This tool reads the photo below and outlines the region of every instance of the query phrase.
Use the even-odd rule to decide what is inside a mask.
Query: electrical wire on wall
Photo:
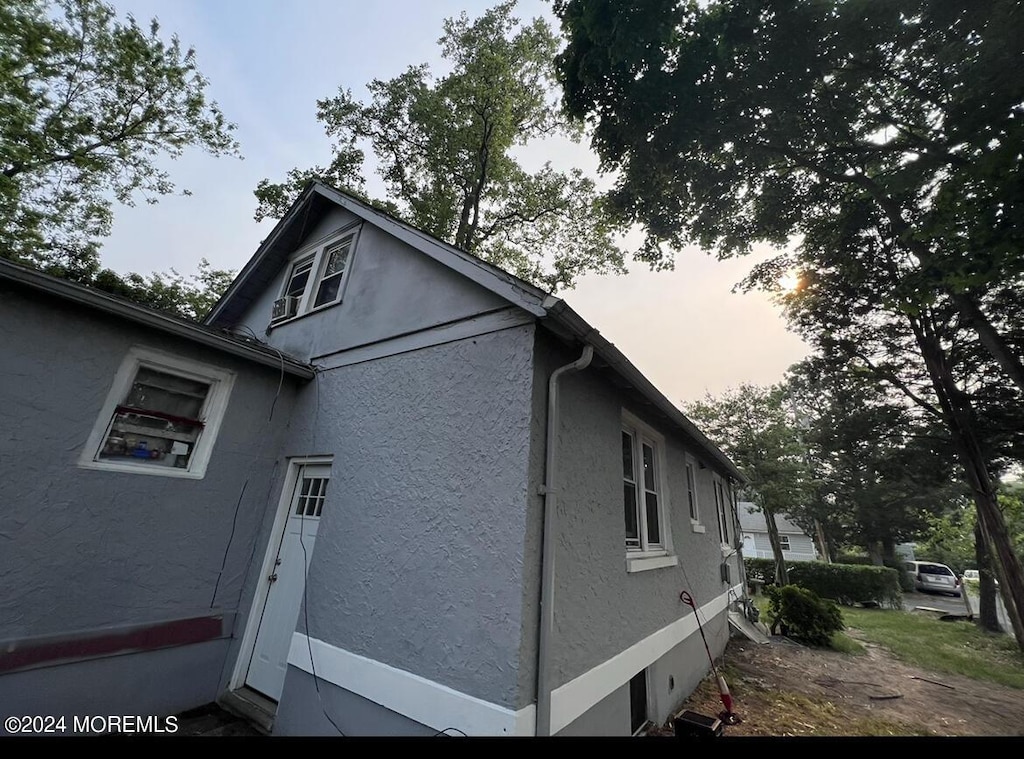
[[[341,737],[346,735],[326,708],[320,687],[311,642],[313,636],[309,614],[309,586],[308,582],[309,562],[309,555],[304,541],[305,521],[305,509],[301,509],[300,517],[299,541],[303,556],[303,620],[306,633],[307,651],[309,658],[312,677],[320,708],[325,717]],[[321,415],[320,376],[325,370],[320,367],[314,367],[315,407],[310,435],[311,443],[308,457],[318,455],[317,440],[317,427]],[[452,732],[465,737],[466,732],[454,727],[448,727],[435,733],[432,737],[447,736]]]
[[[303,556],[303,599],[302,603],[305,634],[312,678],[321,710],[324,716],[341,736],[346,736],[345,732],[341,729],[326,708],[319,684],[311,642],[313,636],[309,618],[309,593],[308,586],[309,556],[304,542],[305,520],[305,507],[299,512],[300,518],[299,541]],[[320,416],[320,375],[323,370],[319,367],[314,367],[315,409],[311,426],[311,447],[307,457],[316,456],[316,436],[318,423]]]
[[[264,425],[259,435],[260,443],[248,469],[237,499],[232,518],[231,527],[222,558],[222,563],[217,576],[214,589],[211,598],[210,609],[215,608],[217,596],[237,527],[237,522],[243,500],[254,470],[257,464],[261,461],[268,437],[266,433],[273,419],[277,403],[283,388],[285,372],[284,354],[276,348],[260,341],[248,327],[243,325],[255,342],[275,352],[278,356],[280,363],[279,382]],[[247,574],[252,562],[253,552],[251,551],[243,576]],[[273,482],[273,469],[270,476]],[[278,465],[275,460],[275,470]]]

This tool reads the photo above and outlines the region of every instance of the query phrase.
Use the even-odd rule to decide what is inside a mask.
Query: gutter
[[[580,371],[588,367],[593,359],[594,348],[587,344],[578,360],[554,370],[549,379],[547,421],[545,483],[540,490],[544,499],[540,607],[540,625],[538,649],[537,684],[537,706],[535,735],[548,736],[551,730],[551,695],[550,648],[553,635],[554,607],[555,532],[557,527],[556,445],[559,426],[558,381],[563,374]]]
[[[221,352],[231,354],[259,364],[279,369],[293,376],[309,380],[315,376],[312,367],[278,353],[272,354],[253,349],[244,344],[213,332],[206,328],[120,299],[110,295],[25,268],[0,259],[0,280],[5,279],[129,320],[215,349]]]

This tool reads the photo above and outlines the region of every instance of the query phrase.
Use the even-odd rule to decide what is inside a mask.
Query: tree
[[[432,234],[552,290],[571,286],[582,272],[623,272],[623,254],[614,241],[615,230],[592,181],[577,170],[558,172],[548,165],[531,174],[516,159],[516,151],[535,140],[555,135],[578,139],[579,130],[566,124],[553,94],[553,61],[559,41],[541,18],[523,25],[513,16],[515,2],[504,2],[471,21],[466,14],[446,20],[439,44],[451,71],[435,78],[426,65],[412,66],[396,78],[369,83],[370,103],[359,103],[348,89],[318,102],[317,116],[334,142],[332,161],[326,166],[292,170],[282,183],[259,182],[257,218],[280,218],[308,181],[314,178],[362,194],[365,190],[363,145],[368,143],[387,191],[387,199],[376,204]]]
[[[945,430],[901,395],[851,366],[811,356],[788,370],[786,387],[802,418],[814,486],[808,511],[819,521],[833,544],[862,545],[876,563],[897,567],[896,544],[920,538],[930,518],[964,499],[954,472],[955,459]]]
[[[918,550],[919,555],[947,564],[960,574],[964,568],[973,567],[979,569],[979,605],[978,622],[982,628],[992,632],[1001,632],[995,601],[996,593],[992,568],[992,558],[975,512],[969,509],[953,508],[945,513],[932,518],[929,523],[929,528]],[[1024,503],[1019,496],[1020,485],[1015,483],[1001,487],[999,502],[1018,556],[1024,556]]]
[[[831,233],[807,237],[795,252],[780,257],[802,272],[802,283],[795,291],[780,295],[789,324],[815,347],[824,363],[898,392],[941,430],[956,458],[964,491],[973,498],[986,547],[991,550],[1005,605],[1020,644],[1024,629],[1020,558],[1014,549],[997,496],[999,476],[1021,459],[1024,442],[1024,416],[1017,388],[1008,385],[975,333],[968,328],[949,297],[922,297],[915,284],[914,261],[903,261],[873,234],[870,215],[838,213]],[[755,268],[749,283],[768,289],[778,288],[773,272],[778,262]]]
[[[197,68],[195,50],[182,48],[176,36],[165,43],[155,20],[144,30],[130,15],[125,22],[117,21],[113,8],[100,0],[6,0],[0,10],[0,256],[76,279],[88,279],[98,271],[98,241],[109,234],[114,200],[131,205],[139,194],[151,203],[176,189],[168,173],[156,164],[160,157],[179,157],[187,148],[199,148],[215,155],[238,153],[232,126],[206,95],[207,81]]]
[[[1024,84],[1004,64],[1019,57],[1024,36],[1024,10],[1007,0],[983,4],[918,0],[823,2],[745,0],[733,3],[619,2],[572,0],[557,5],[570,41],[559,61],[569,110],[579,117],[596,113],[593,142],[606,166],[620,171],[612,205],[623,219],[641,221],[648,230],[647,258],[660,261],[660,244],[694,240],[724,256],[747,252],[754,241],[799,242],[794,252],[758,268],[752,281],[767,287],[790,265],[804,274],[805,285],[790,302],[789,319],[828,359],[850,363],[904,393],[948,430],[966,486],[973,498],[1018,644],[1024,649],[1024,570],[1012,547],[996,497],[998,475],[1008,455],[1019,455],[1019,414],[1024,378],[1020,357],[1021,311],[1001,304],[1018,303],[1024,265],[1020,243],[1024,198],[1019,181],[1024,129],[1021,118]]]
[[[743,384],[716,397],[708,395],[703,400],[687,404],[685,411],[710,438],[720,444],[747,479],[751,499],[764,513],[777,569],[777,579],[781,585],[788,585],[788,574],[775,520],[777,514],[799,515],[807,496],[808,478],[803,445],[793,419],[787,407],[785,391],[781,386],[764,387],[748,384]]]
[[[155,273],[145,277],[133,272],[123,276],[109,269],[100,270],[82,283],[92,287],[183,318],[199,321],[208,313],[234,279],[235,271],[214,269],[205,257],[200,262],[197,273],[186,278],[173,269],[165,273]]]
[[[836,209],[869,206],[879,214],[876,232],[902,253],[914,257],[921,289],[945,294],[1009,380],[1024,391],[1024,341],[1009,333],[996,304],[1001,293],[1018,288],[1024,268],[1024,190],[1019,179],[1024,157],[1024,80],[1010,64],[1024,54],[1024,7],[1014,0],[823,0],[734,0],[700,4],[678,0],[555,0],[568,43],[558,62],[569,113],[594,119],[593,143],[606,168],[619,172],[611,202],[623,220],[641,222],[647,229],[646,259],[658,263],[668,255],[661,246],[695,241],[723,256],[746,253],[756,240],[777,244],[830,227]]]

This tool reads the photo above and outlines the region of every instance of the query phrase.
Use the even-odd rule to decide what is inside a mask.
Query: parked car
[[[961,588],[959,579],[951,569],[946,565],[933,562],[919,561],[905,562],[905,570],[913,582],[916,590],[927,592],[935,592],[946,593],[957,597],[961,597]]]
[[[975,569],[969,569],[964,571],[962,579],[964,583],[970,582],[973,583],[980,583],[980,577],[979,570]],[[996,587],[998,587],[999,583],[997,579],[993,578],[993,582]]]

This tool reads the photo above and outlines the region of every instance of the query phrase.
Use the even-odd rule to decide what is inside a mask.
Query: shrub
[[[753,558],[747,558],[745,557],[743,561],[748,581],[753,581],[758,582],[765,586],[774,584],[775,580],[775,562],[773,559]]]
[[[808,645],[822,647],[829,645],[834,634],[844,629],[841,612],[834,602],[820,597],[814,592],[795,585],[787,585],[780,587],[771,586],[766,589],[770,601],[769,610],[769,621],[773,635],[779,628],[783,634]]]
[[[887,567],[837,564],[827,564],[823,562],[799,562],[789,568],[789,582],[813,591],[820,596],[847,605],[871,601],[897,609],[902,608],[902,590],[898,571]]]

